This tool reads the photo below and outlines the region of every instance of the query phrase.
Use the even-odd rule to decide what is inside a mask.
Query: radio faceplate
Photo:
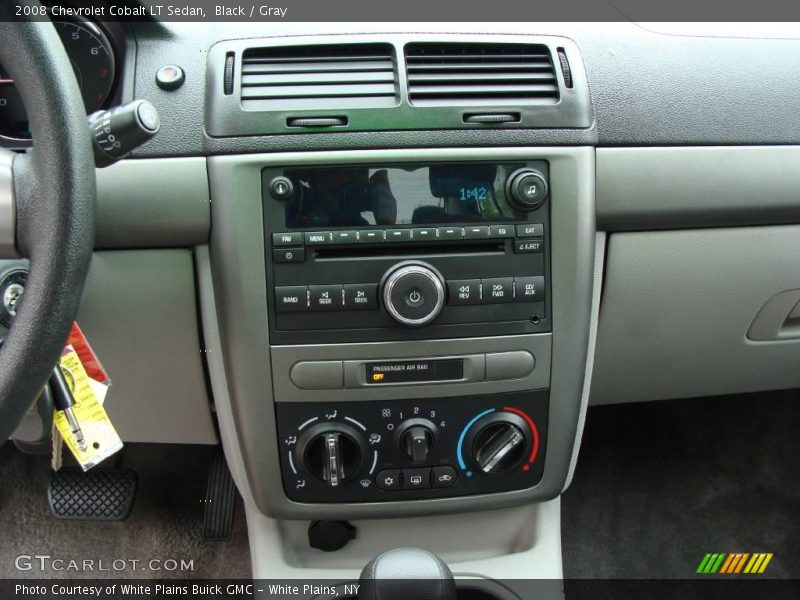
[[[439,163],[334,167],[266,168],[261,172],[271,340],[272,344],[334,343],[550,332],[549,173],[547,161],[519,161],[506,163]],[[420,280],[397,278],[388,291],[387,277],[402,263],[414,265]],[[437,311],[428,318],[414,318],[429,306]],[[425,272],[433,273],[426,284]]]

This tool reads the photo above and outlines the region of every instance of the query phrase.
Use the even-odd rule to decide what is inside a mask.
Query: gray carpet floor
[[[765,576],[800,579],[800,391],[780,392],[590,408],[573,486],[562,497],[562,532],[565,575],[570,578],[692,578],[705,552],[771,552],[775,554]]]
[[[203,542],[202,531],[207,470],[213,447],[129,444],[124,451],[123,466],[133,468],[140,476],[136,501],[129,519],[122,522],[75,521],[57,520],[50,515],[46,494],[50,476],[49,457],[24,455],[8,443],[0,447],[0,578],[32,577],[55,578],[81,577],[96,578],[249,578],[251,571],[244,512],[240,499],[235,514],[233,538],[226,542]],[[68,560],[131,559],[146,562],[153,559],[193,560],[193,569],[149,572],[127,568],[120,572],[113,571],[103,572],[93,571],[82,573],[52,570],[17,571],[14,558],[20,555],[44,555]]]

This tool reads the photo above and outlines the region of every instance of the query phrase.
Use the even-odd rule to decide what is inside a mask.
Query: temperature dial
[[[353,478],[361,471],[367,451],[366,443],[363,437],[352,427],[339,423],[323,423],[310,428],[302,434],[297,444],[296,457],[308,472],[331,487],[339,487],[349,479]]]
[[[490,475],[509,472],[518,467],[530,457],[533,446],[533,433],[526,420],[517,414],[505,411],[499,411],[490,414],[480,419],[471,430],[468,439],[468,446],[473,464],[484,473]]]

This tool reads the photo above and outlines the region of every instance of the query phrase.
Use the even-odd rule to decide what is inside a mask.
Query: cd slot
[[[363,245],[344,247],[320,247],[315,249],[315,255],[318,260],[372,257],[404,256],[458,255],[463,256],[471,255],[504,254],[506,244],[502,241],[469,243],[459,242],[450,244],[441,242],[429,244],[411,243],[407,244],[397,243],[368,246]]]

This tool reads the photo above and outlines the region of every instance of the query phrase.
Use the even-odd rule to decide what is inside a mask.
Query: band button
[[[276,312],[304,312],[308,311],[307,294],[307,286],[279,286],[275,288],[276,304]]]

